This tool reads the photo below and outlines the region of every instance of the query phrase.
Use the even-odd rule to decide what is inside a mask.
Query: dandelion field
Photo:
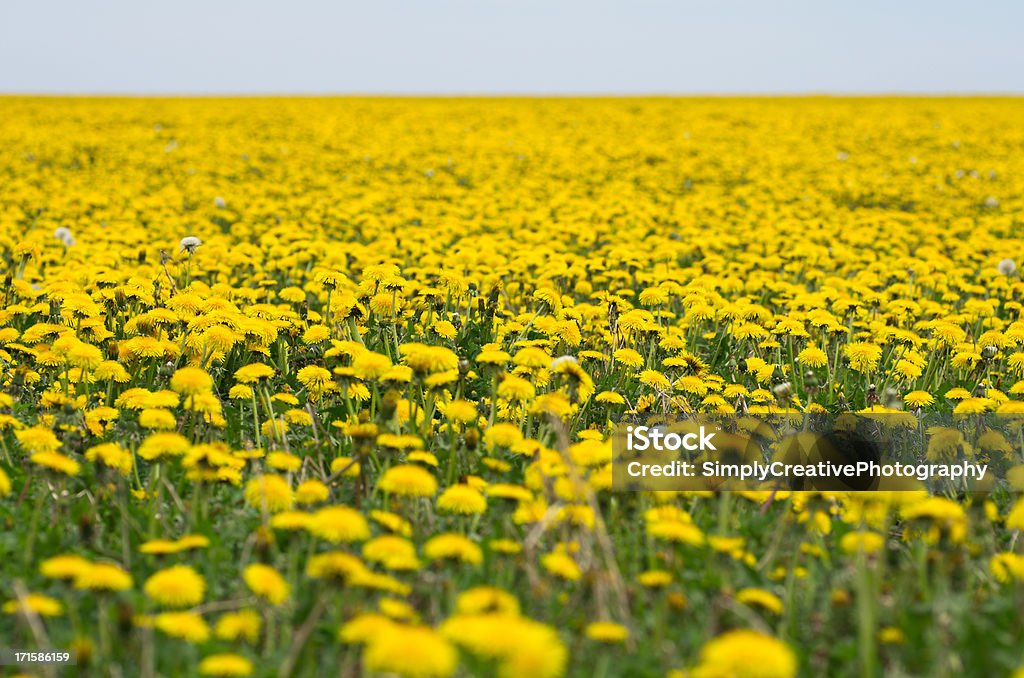
[[[77,667],[6,667],[30,675],[136,676],[626,676],[1011,675],[1024,665],[1023,465],[975,494],[929,497],[923,493],[611,492],[612,426],[660,413],[796,410],[1021,414],[1024,409],[1024,238],[1024,101],[1017,99],[76,99],[0,98],[0,241],[4,270],[0,331],[0,648],[74,650]],[[1020,441],[969,440],[971,455],[1024,462]]]

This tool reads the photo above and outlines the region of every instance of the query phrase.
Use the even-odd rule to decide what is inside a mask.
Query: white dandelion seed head
[[[886,408],[894,410],[903,410],[903,403],[902,398],[897,390],[889,386],[884,393],[884,404]]]
[[[185,236],[180,242],[180,252],[188,251],[189,254],[193,254],[198,247],[202,245],[202,241],[197,237],[193,236]]]
[[[217,208],[222,209],[226,207],[226,200],[222,197],[218,196],[214,198],[214,203]]]
[[[75,244],[75,240],[69,228],[62,226],[55,229],[53,234],[56,239],[60,240],[65,247],[69,247]]]
[[[1006,276],[1012,275],[1016,270],[1016,262],[1012,259],[1007,258],[1000,261],[997,266],[1000,273]]]
[[[561,364],[568,362],[574,363],[578,363],[577,359],[573,356],[569,355],[565,355],[557,357],[553,360],[551,365],[551,369],[555,369]]]

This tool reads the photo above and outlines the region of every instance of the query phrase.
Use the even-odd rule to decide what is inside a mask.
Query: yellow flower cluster
[[[100,674],[136,669],[140,675],[318,675],[324,667],[355,666],[372,675],[548,677],[622,675],[769,676],[900,673],[939,674],[975,665],[1006,674],[1013,666],[1024,563],[1016,533],[1024,528],[1021,440],[917,425],[931,414],[1024,413],[1024,243],[1019,232],[1024,196],[1024,103],[1016,99],[234,100],[8,98],[0,101],[0,252],[4,266],[0,315],[0,517],[6,554],[0,637],[70,647]],[[615,424],[661,414],[782,412],[897,412],[925,437],[930,460],[962,452],[1009,461],[1007,479],[951,498],[920,493],[671,492],[612,494],[612,431]]]

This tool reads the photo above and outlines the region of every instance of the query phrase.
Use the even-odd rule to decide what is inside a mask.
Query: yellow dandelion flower
[[[191,567],[186,565],[176,565],[157,572],[148,578],[145,583],[143,589],[147,596],[159,604],[169,607],[192,607],[202,602],[206,587],[205,579]]]
[[[587,638],[604,643],[615,644],[624,642],[629,636],[629,630],[623,625],[612,622],[593,622],[587,625],[584,632]]]
[[[385,471],[377,483],[377,488],[381,491],[400,496],[427,497],[433,496],[437,490],[437,482],[432,474],[419,466],[408,464],[394,466]]]
[[[754,607],[758,607],[777,615],[781,615],[784,609],[782,601],[778,596],[766,590],[758,588],[745,588],[738,591],[735,596],[737,601],[743,604]]]
[[[47,559],[42,562],[40,566],[40,573],[43,577],[58,579],[74,579],[81,572],[91,566],[91,562],[81,556],[73,555],[59,555]]]
[[[437,501],[438,509],[443,512],[468,515],[483,513],[487,507],[486,499],[481,492],[467,485],[460,484],[451,486],[441,494]]]
[[[55,453],[61,446],[61,442],[49,428],[39,426],[23,429],[15,432],[15,437],[23,448],[28,451],[34,453]]]
[[[483,556],[482,551],[478,545],[466,537],[453,533],[445,533],[433,537],[424,544],[423,551],[425,557],[430,560],[450,559],[473,565],[477,565],[482,562]]]
[[[171,389],[179,394],[188,396],[200,395],[209,393],[213,387],[213,379],[205,370],[195,367],[185,367],[177,370],[172,376],[170,383]]]
[[[815,368],[819,368],[825,366],[828,362],[828,357],[826,353],[816,346],[808,346],[799,352],[796,358],[797,362],[808,367]]]
[[[30,613],[45,617],[56,617],[62,615],[64,610],[61,602],[44,594],[34,593],[28,593],[24,598],[11,600],[3,604],[2,611],[6,614],[23,614]]]
[[[232,653],[221,653],[203,657],[198,666],[199,675],[226,677],[238,677],[251,675],[254,669],[252,661],[240,655]]]
[[[131,575],[118,565],[113,563],[99,562],[101,563],[91,563],[78,570],[74,575],[73,584],[76,589],[83,590],[112,591],[120,591],[130,589],[133,584]]]
[[[116,443],[107,443],[92,447],[87,450],[85,455],[86,459],[93,462],[100,461],[106,466],[116,470],[123,476],[127,476],[131,473],[134,462],[134,458],[131,452],[126,450]]]
[[[76,461],[58,452],[37,452],[29,457],[30,462],[44,468],[69,476],[77,476],[80,471],[80,464]]]
[[[742,629],[727,632],[707,642],[701,649],[699,656],[699,665],[692,671],[693,675],[702,678],[711,678],[715,676],[728,676],[754,678],[791,678],[796,675],[798,666],[795,654],[786,644],[772,637],[756,631]]]
[[[214,629],[214,635],[221,640],[230,641],[243,640],[254,645],[259,639],[262,622],[259,613],[251,609],[242,609],[237,611],[224,613],[218,620]]]
[[[328,487],[318,480],[311,479],[301,483],[296,489],[295,494],[295,501],[300,504],[307,505],[318,503],[326,500],[329,495],[329,491]]]
[[[438,633],[428,628],[394,624],[387,626],[382,625],[377,630],[378,634],[368,638],[366,647],[363,654],[363,665],[370,671],[393,674],[407,678],[444,678],[454,673],[458,663],[458,655],[451,643]]]
[[[275,372],[274,368],[268,365],[261,363],[251,363],[240,368],[235,371],[234,376],[235,380],[241,384],[254,384],[264,379],[274,376]]]
[[[154,616],[153,625],[159,630],[170,637],[179,638],[197,644],[206,642],[210,635],[210,630],[206,622],[199,614],[191,612],[165,612]]]
[[[363,515],[355,509],[345,506],[327,506],[313,513],[306,528],[310,533],[319,538],[332,543],[364,541],[370,536],[368,523]]]
[[[294,494],[287,480],[279,475],[264,475],[252,479],[246,485],[244,492],[246,503],[260,511],[266,511],[270,513],[278,513],[292,508],[294,501]]]
[[[262,598],[272,605],[278,606],[282,604],[288,599],[290,592],[290,587],[283,577],[272,567],[262,564],[250,564],[243,570],[243,578],[247,586],[253,593]]]

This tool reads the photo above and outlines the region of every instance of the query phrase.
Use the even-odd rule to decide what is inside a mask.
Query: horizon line
[[[835,91],[810,89],[805,90],[753,91],[684,91],[680,92],[658,91],[643,92],[587,91],[551,92],[545,91],[423,91],[257,91],[253,90],[227,91],[101,91],[0,91],[0,98],[36,97],[45,98],[304,98],[493,98],[719,98],[1003,98],[1024,98],[1024,90],[1018,91],[864,90]]]

